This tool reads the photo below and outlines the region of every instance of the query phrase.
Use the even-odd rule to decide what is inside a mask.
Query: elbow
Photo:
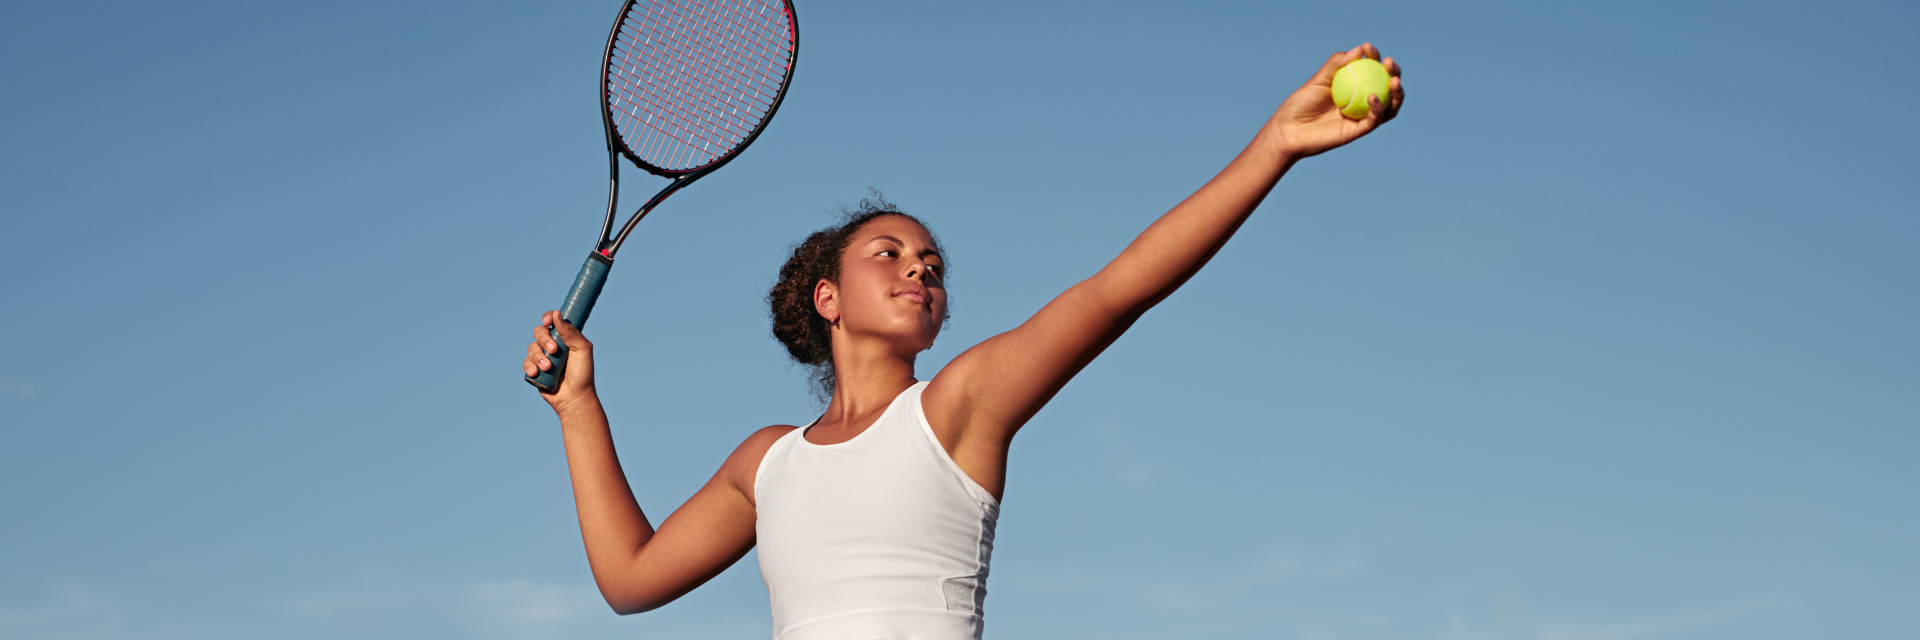
[[[627,616],[650,611],[658,607],[652,606],[615,603],[610,601],[609,603],[614,613],[621,616]]]
[[[674,597],[652,592],[648,589],[614,585],[600,584],[599,588],[602,596],[614,613],[624,616],[647,612],[659,608],[672,601]]]
[[[603,599],[614,613],[624,616],[647,612],[662,607],[677,598],[670,585],[661,584],[651,566],[629,566],[615,567],[603,564],[592,564],[592,571],[595,585]]]
[[[667,600],[635,597],[617,597],[613,595],[602,593],[606,601],[615,614],[624,616],[647,612],[658,608],[666,604]]]

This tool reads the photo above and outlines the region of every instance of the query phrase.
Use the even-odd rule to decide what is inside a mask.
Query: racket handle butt
[[[583,328],[603,287],[613,260],[594,250],[583,266],[561,308],[562,318],[577,329]],[[548,369],[523,378],[530,384],[549,394],[558,390],[564,376],[569,350],[556,329],[551,329],[550,335],[558,347],[557,352],[547,356],[552,366]]]
[[[561,376],[556,375],[556,371],[564,371],[565,364],[564,347],[561,354],[550,354],[549,358],[554,368],[553,370],[541,371],[538,375],[525,377],[525,381],[534,386],[544,393],[554,393],[558,388]]]

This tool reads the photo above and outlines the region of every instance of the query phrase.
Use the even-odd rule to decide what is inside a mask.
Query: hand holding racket
[[[620,246],[642,218],[670,195],[731,161],[757,138],[783,101],[797,58],[797,24],[791,0],[625,0],[604,51],[601,105],[610,163],[610,199],[598,239],[559,311],[542,317],[550,344],[536,337],[524,366],[527,381],[549,395],[558,391],[567,366],[568,347],[558,327],[561,322],[583,329]],[[647,172],[672,180],[614,231],[622,155]]]
[[[542,396],[558,411],[567,400],[594,391],[593,345],[579,330],[563,319],[559,311],[549,311],[542,314],[541,324],[534,329],[534,341],[528,345],[528,354],[522,368],[529,379],[542,372],[541,361],[549,357],[559,345],[565,344],[569,355],[558,361],[548,361],[548,365],[555,368],[557,389],[551,391],[543,390]]]

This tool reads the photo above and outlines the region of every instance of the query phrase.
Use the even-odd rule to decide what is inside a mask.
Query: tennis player
[[[822,391],[831,395],[824,413],[806,427],[770,426],[749,435],[705,485],[656,529],[638,506],[621,468],[594,382],[594,345],[552,310],[544,315],[522,365],[526,374],[549,369],[553,327],[573,350],[560,390],[543,396],[559,417],[585,546],[596,583],[611,607],[622,615],[658,608],[711,579],[758,545],[777,640],[979,639],[983,630],[982,606],[1009,445],[1017,431],[1069,381],[1146,312],[1190,278],[1218,251],[1294,163],[1349,143],[1394,118],[1402,101],[1399,66],[1383,60],[1392,77],[1390,100],[1369,99],[1370,113],[1356,121],[1339,114],[1329,92],[1337,69],[1362,57],[1381,58],[1375,47],[1365,44],[1330,57],[1305,85],[1288,97],[1245,149],[1207,184],[1152,224],[1102,270],[1059,295],[1020,326],[971,347],[926,382],[916,378],[915,357],[934,343],[948,315],[944,257],[937,241],[919,221],[881,201],[865,201],[843,224],[813,234],[794,249],[770,294],[775,334],[798,362],[817,367]]]

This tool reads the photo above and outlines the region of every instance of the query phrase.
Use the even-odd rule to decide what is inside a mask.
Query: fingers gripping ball
[[[1367,96],[1374,95],[1384,105],[1390,101],[1390,75],[1387,70],[1379,61],[1369,58],[1362,58],[1346,65],[1337,71],[1332,82],[1332,99],[1344,116],[1353,119],[1363,119],[1370,111]]]

